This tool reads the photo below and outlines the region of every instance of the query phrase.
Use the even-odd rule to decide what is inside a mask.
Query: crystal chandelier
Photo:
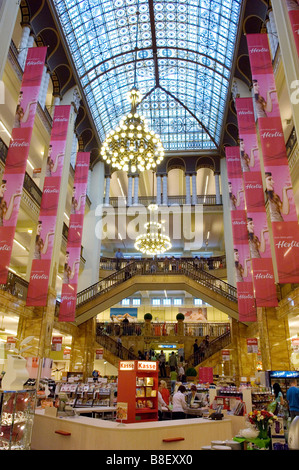
[[[129,114],[122,118],[117,128],[108,133],[102,147],[101,152],[102,158],[113,167],[120,170],[136,172],[136,171],[153,170],[164,159],[164,149],[159,136],[154,131],[149,129],[147,120],[142,116],[137,113],[137,104],[141,102],[141,94],[135,86],[127,95],[128,99],[131,104],[131,110]]]
[[[103,159],[106,163],[119,170],[130,171],[134,173],[138,171],[142,172],[145,170],[154,170],[164,158],[164,149],[160,137],[154,131],[149,129],[147,120],[137,112],[137,106],[142,100],[142,96],[140,92],[137,88],[137,61],[138,45],[139,7],[139,1],[136,14],[137,18],[134,72],[134,85],[127,95],[128,100],[131,104],[131,111],[121,119],[117,128],[108,133],[101,149],[101,154]]]
[[[146,233],[142,234],[137,237],[134,245],[136,249],[144,254],[151,256],[159,255],[164,253],[169,250],[172,246],[171,242],[169,237],[161,233],[162,228],[162,224],[156,221],[152,221],[152,216],[150,222],[145,223]],[[152,214],[159,207],[155,204],[148,205],[148,208]]]

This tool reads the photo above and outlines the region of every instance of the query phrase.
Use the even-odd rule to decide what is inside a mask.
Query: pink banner
[[[29,48],[16,110],[11,139],[6,159],[5,169],[3,174],[0,189],[0,250],[1,254],[0,261],[0,283],[4,285],[7,281],[8,269],[10,264],[13,242],[19,211],[26,167],[34,122],[44,67],[47,49],[46,47]]]
[[[254,115],[253,103],[251,98],[237,98],[235,102],[239,127],[240,153],[247,213],[247,235],[252,263],[253,279],[256,302],[256,307],[273,307],[278,305],[270,243],[269,231],[266,213],[265,202],[265,198],[262,180],[260,159]]]
[[[61,303],[59,313],[59,321],[64,322],[74,321],[75,317],[77,294],[77,290],[81,250],[82,237],[87,187],[88,179],[88,174],[90,159],[90,153],[80,152],[77,155],[74,183],[70,219],[67,248],[64,266],[63,280],[61,298]]]
[[[46,306],[47,300],[50,271],[56,225],[57,213],[61,183],[62,172],[71,106],[56,106],[54,113],[50,144],[46,164],[46,173],[41,204],[39,220],[37,226],[35,237],[35,249],[33,257],[27,297],[27,306]]]
[[[257,117],[263,158],[265,188],[266,203],[269,208],[279,281],[281,283],[299,283],[299,231],[297,214],[289,168],[276,90],[267,34],[248,34],[247,39],[253,82],[254,96],[253,100]]]
[[[299,1],[297,0],[285,0],[286,5],[288,12],[293,33],[298,55],[299,57]]]
[[[230,200],[231,219],[232,227],[234,251],[235,278],[236,282],[238,301],[239,320],[245,322],[252,322],[256,321],[256,307],[254,293],[250,253],[247,228],[247,214],[245,208],[245,202],[240,153],[240,147],[226,147],[226,156],[228,179],[228,188]]]

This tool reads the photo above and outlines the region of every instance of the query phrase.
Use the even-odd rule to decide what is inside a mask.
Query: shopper
[[[160,422],[163,418],[163,407],[167,408],[168,410],[168,407],[164,400],[163,399],[161,391],[162,391],[162,386],[160,381],[158,388],[158,419]]]
[[[199,395],[198,397],[196,385],[191,385],[189,394],[187,396],[187,400],[188,406],[189,406],[193,405],[195,400],[199,400]]]
[[[290,382],[290,388],[288,389],[286,397],[289,405],[290,416],[292,420],[295,416],[299,416],[299,389],[297,385],[297,381],[298,380],[294,379]]]
[[[124,257],[122,252],[121,252],[120,248],[119,248],[115,255],[116,261],[116,270],[120,270],[121,257],[122,258]]]
[[[173,351],[169,358],[168,363],[171,369],[171,367],[172,367],[176,368],[177,366],[177,360],[176,356],[174,352]]]
[[[196,366],[198,363],[198,358],[199,348],[198,341],[196,338],[193,345],[193,350],[194,362],[193,360],[194,364],[192,365]]]
[[[184,419],[185,417],[185,411],[187,411],[187,407],[188,408],[186,403],[185,396],[186,389],[184,385],[180,385],[177,392],[173,395],[172,404],[173,402],[172,415],[172,419]]]
[[[165,366],[166,358],[164,353],[162,349],[161,352],[159,356],[159,360],[160,376],[162,377],[166,377],[166,370]]]
[[[178,377],[180,381],[184,382],[185,380],[184,381],[185,375],[185,371],[183,366],[183,362],[182,364],[181,362],[178,370]]]
[[[283,394],[280,386],[277,382],[273,384],[273,390],[275,398],[275,400],[278,406],[277,405],[277,410],[279,410],[280,406],[283,406],[284,402]]]
[[[173,394],[175,390],[175,387],[177,380],[178,375],[174,367],[172,365],[170,368],[170,372],[171,388],[171,394]]]
[[[167,386],[167,385],[166,381],[162,380],[160,381],[161,389],[161,394],[163,399],[167,406],[169,405],[170,392]]]

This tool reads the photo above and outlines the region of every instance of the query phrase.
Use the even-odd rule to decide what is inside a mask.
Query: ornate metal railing
[[[166,274],[171,276],[184,273],[187,277],[191,278],[203,286],[213,290],[213,292],[219,294],[232,302],[237,302],[237,291],[235,287],[228,284],[222,280],[214,276],[208,272],[193,266],[190,262],[177,259],[170,269],[170,264],[168,259],[160,260],[144,260],[129,261],[126,266],[77,294],[77,307],[83,305],[90,300],[100,296],[109,291],[133,276],[138,275]]]
[[[215,205],[222,206],[222,196],[220,196],[220,204],[217,204],[216,199],[216,195],[197,195],[196,204],[209,205]],[[181,206],[186,204],[186,198],[185,194],[180,196],[167,196],[167,205],[170,206],[176,204]],[[127,204],[127,197],[109,197],[109,204],[113,207],[118,207],[120,199],[122,205]],[[149,196],[139,196],[138,199],[138,204],[143,205],[147,207],[149,204],[153,202],[153,198]]]

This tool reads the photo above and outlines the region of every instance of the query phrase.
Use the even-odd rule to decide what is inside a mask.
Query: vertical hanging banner
[[[37,226],[35,238],[35,247],[33,257],[26,304],[29,306],[46,306],[48,293],[49,279],[55,231],[60,190],[66,143],[68,129],[70,117],[71,106],[56,106],[55,108],[49,149],[46,164],[46,171],[43,190],[39,219]]]
[[[79,271],[82,238],[86,197],[90,159],[90,153],[82,152],[77,153],[74,182],[72,199],[68,238],[64,267],[61,301],[59,312],[59,321],[64,322],[74,321],[75,317],[77,294],[77,290]]]
[[[296,46],[298,55],[299,57],[299,1],[297,0],[284,0],[286,4],[293,33]]]
[[[247,34],[247,40],[253,83],[254,96],[253,100],[259,129],[265,175],[266,195],[266,202],[269,206],[270,215],[279,281],[281,283],[299,283],[299,229],[295,203],[288,162],[277,95],[267,34]]]
[[[233,236],[235,275],[236,285],[237,289],[238,303],[239,320],[245,322],[255,322],[257,318],[252,275],[250,251],[249,247],[247,229],[247,214],[245,208],[245,203],[244,190],[240,157],[240,147],[226,147],[226,158],[228,178],[228,187],[230,203],[232,230]]]
[[[26,168],[37,105],[43,73],[47,49],[46,47],[36,47],[27,49],[28,51],[15,117],[10,144],[8,150],[4,172],[2,178],[0,190],[0,283],[4,285],[7,281],[8,270],[10,263],[13,244],[20,204]]]
[[[278,305],[273,265],[272,260],[270,238],[266,211],[259,152],[253,106],[252,98],[237,98],[235,102],[239,129],[240,149],[240,157],[243,176],[244,190],[247,213],[247,234],[252,265],[254,289],[257,307],[273,307]]]

